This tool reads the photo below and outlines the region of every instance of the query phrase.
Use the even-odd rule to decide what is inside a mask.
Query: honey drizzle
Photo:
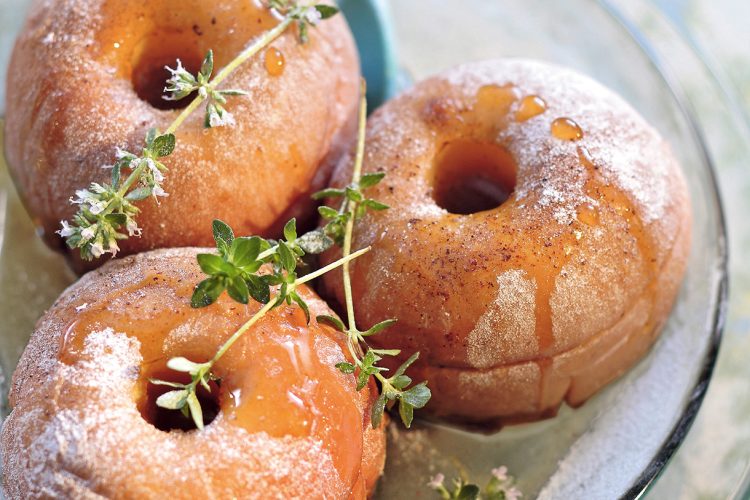
[[[285,65],[285,59],[283,53],[275,47],[271,46],[265,51],[264,64],[267,71],[270,75],[276,77],[284,73]]]
[[[221,385],[214,387],[213,394],[218,394],[218,403],[226,421],[246,429],[251,433],[264,432],[274,437],[296,436],[303,437],[311,436],[325,444],[343,480],[353,483],[361,463],[361,440],[345,440],[352,436],[361,436],[363,425],[354,390],[342,390],[339,372],[318,357],[317,341],[337,346],[345,353],[344,339],[329,328],[312,323],[305,329],[304,313],[297,308],[278,308],[257,324],[252,343],[238,343],[214,366],[214,373],[221,378]],[[240,305],[223,296],[213,307],[216,315],[215,330],[191,329],[186,340],[166,349],[167,335],[183,325],[192,326],[191,321],[201,317],[204,309],[191,309],[187,303],[192,291],[192,282],[163,275],[159,272],[149,272],[140,282],[105,293],[94,303],[79,311],[71,305],[67,315],[74,319],[68,323],[60,340],[58,358],[69,366],[80,361],[86,338],[93,332],[111,328],[138,340],[143,361],[133,394],[140,411],[147,421],[156,408],[147,395],[154,387],[147,382],[152,377],[187,383],[188,379],[166,367],[167,360],[174,356],[184,356],[198,363],[210,359],[222,341],[254,312],[253,307]],[[170,304],[172,297],[165,297],[164,303],[146,302],[155,307],[163,306],[167,313],[145,309],[138,310],[140,302],[126,302],[125,297],[142,298],[137,292],[162,285],[166,292],[185,305]],[[276,376],[269,376],[276,369]]]
[[[535,330],[540,356],[535,362],[540,370],[539,405],[540,411],[545,409],[553,387],[548,375],[553,363],[551,356],[554,343],[551,300],[557,277],[562,270],[576,254],[575,248],[587,230],[600,224],[600,210],[592,203],[584,203],[576,208],[576,222],[550,241],[537,241],[538,248],[547,247],[542,251],[536,251],[533,258],[533,270],[528,273],[536,283],[535,302]],[[430,106],[428,116],[439,116],[442,120],[427,120],[434,126],[453,123],[450,118],[458,115],[461,121],[475,126],[475,133],[480,136],[485,135],[493,140],[496,132],[507,124],[507,116],[516,102],[518,105],[513,116],[517,122],[522,122],[548,110],[546,104],[539,96],[529,95],[522,98],[517,88],[511,85],[502,86],[488,85],[479,88],[474,105],[468,110],[458,111],[444,101],[437,101]],[[622,191],[606,183],[601,177],[598,166],[585,146],[578,146],[576,149],[580,165],[587,171],[588,179],[585,184],[585,192],[591,198],[599,201],[604,211],[613,209],[626,220],[639,252],[644,260],[645,272],[651,277],[656,276],[653,249],[640,218],[634,209],[632,203]],[[550,131],[555,138],[567,141],[577,141],[585,137],[582,129],[572,118],[560,117],[551,122]],[[544,269],[555,269],[556,273],[547,273]]]
[[[468,109],[458,110],[449,99],[440,99],[429,101],[424,112],[425,121],[439,132],[444,126],[447,131],[456,128],[456,118],[464,125],[460,127],[471,126],[473,136],[479,140],[483,139],[494,143],[498,132],[507,126],[509,118],[522,122],[547,110],[546,104],[541,97],[530,95],[523,97],[518,88],[512,85],[485,85],[478,90],[475,102]],[[549,353],[554,346],[554,340],[552,328],[552,314],[550,302],[555,282],[555,276],[543,271],[551,266],[559,271],[571,257],[572,252],[565,252],[564,248],[572,248],[577,242],[572,230],[567,230],[553,241],[537,241],[537,248],[551,247],[554,251],[536,251],[534,255],[534,270],[528,273],[536,282],[535,301],[536,305],[535,322],[535,331],[541,356],[536,362],[540,370],[540,406],[546,398],[547,374],[552,364],[552,360]],[[442,144],[455,139],[438,134],[438,139]],[[583,136],[579,129],[578,135]],[[516,105],[515,112],[511,112]],[[576,127],[576,123],[569,121]]]
[[[513,104],[520,99],[520,92],[518,88],[512,85],[506,85],[502,86],[494,85],[484,85],[478,90],[476,98],[476,103],[472,111],[481,122],[497,122],[497,118],[506,116],[509,112]]]
[[[578,147],[579,162],[587,170],[588,178],[584,185],[584,192],[588,197],[598,201],[604,211],[614,210],[618,216],[624,219],[628,226],[628,232],[633,238],[643,263],[643,271],[647,278],[646,290],[648,294],[653,295],[657,274],[657,260],[654,250],[655,246],[644,226],[642,219],[636,210],[633,203],[621,189],[605,181],[601,176],[600,170],[585,147]],[[595,226],[600,223],[600,213],[592,203],[585,203],[577,207],[578,228],[583,229],[580,225]],[[540,409],[544,409],[544,404],[549,390],[547,372],[551,364],[542,359],[537,363],[541,372],[540,379]],[[653,307],[646,321],[645,330],[650,330],[654,327]],[[548,308],[544,308],[544,314],[551,313]],[[564,267],[565,263],[561,264],[559,270]]]
[[[534,95],[526,95],[520,102],[515,114],[515,120],[518,122],[523,122],[528,120],[543,113],[547,110],[547,103],[540,96]]]
[[[585,147],[579,146],[577,150],[580,165],[586,169],[587,179],[584,185],[584,192],[590,198],[598,201],[604,211],[613,211],[627,223],[629,233],[632,237],[642,260],[643,272],[647,276],[646,293],[652,295],[658,273],[655,246],[630,198],[619,188],[607,182],[602,178],[600,169]],[[550,390],[548,374],[552,362],[547,351],[553,342],[550,300],[556,278],[551,278],[539,272],[534,274],[537,283],[536,306],[536,328],[541,358],[536,363],[540,371],[539,407],[540,411],[545,409]],[[559,274],[574,253],[572,250],[586,226],[593,227],[600,223],[600,212],[592,203],[584,203],[576,208],[577,220],[572,226],[572,230],[562,235],[550,248],[563,248],[562,256],[552,257]],[[655,327],[652,307],[645,324],[645,330],[649,331]]]
[[[89,305],[80,311],[71,312],[71,316],[76,318],[65,327],[65,334],[61,336],[59,350],[59,358],[61,362],[70,365],[75,363],[84,348],[85,340],[91,332],[111,327],[116,332],[128,331],[137,323],[132,316],[126,317],[122,324],[102,324],[98,318],[102,316],[114,316],[108,311],[111,301],[151,285],[161,279],[160,273],[149,273],[141,281],[121,289],[111,290],[100,298],[97,305]],[[145,364],[157,361],[165,356],[156,354],[150,343],[141,343],[141,354]],[[165,331],[171,330],[174,324],[168,324]]]
[[[597,208],[593,204],[589,203],[585,203],[576,208],[576,214],[577,220],[584,224],[588,226],[593,226],[598,225],[599,221],[599,216]]]
[[[550,250],[536,252],[534,258],[534,270],[528,273],[536,282],[535,303],[535,328],[540,356],[535,362],[540,370],[539,411],[545,410],[551,387],[548,375],[553,363],[551,356],[554,343],[551,300],[557,277],[575,254],[574,250],[587,227],[597,226],[600,222],[599,210],[591,203],[585,203],[576,208],[577,220],[553,241],[536,242],[541,247],[546,247]],[[473,106],[468,110],[459,111],[442,101],[436,101],[428,106],[428,117],[441,117],[441,120],[426,119],[433,126],[451,123],[454,116],[467,123],[479,125],[477,135],[494,139],[496,132],[507,125],[507,116],[515,103],[519,102],[514,117],[516,121],[523,122],[548,110],[545,102],[540,96],[528,95],[522,98],[518,89],[511,85],[502,86],[488,85],[480,88]],[[625,217],[640,253],[644,260],[648,276],[655,276],[655,256],[640,219],[629,199],[619,190],[600,180],[599,168],[585,147],[579,145],[577,152],[580,165],[587,170],[588,178],[585,184],[585,192],[590,198],[600,201],[603,207],[615,206],[619,215]],[[555,138],[568,141],[578,141],[584,137],[584,132],[574,120],[566,117],[559,117],[551,122],[550,131]],[[550,267],[556,269],[557,273],[545,273]]]
[[[473,135],[477,142],[486,141],[495,145],[498,132],[507,127],[511,110],[521,97],[520,89],[511,84],[504,85],[486,85],[479,88],[476,95],[475,101],[471,107],[461,113],[461,121],[474,129]]]
[[[540,371],[538,407],[540,411],[545,410],[550,388],[548,374],[553,362],[551,357],[554,346],[554,337],[551,300],[555,287],[557,276],[574,255],[572,250],[578,243],[575,228],[571,227],[551,241],[542,242],[538,245],[547,250],[536,253],[533,265],[535,270],[531,274],[536,283],[535,302],[535,334],[537,339],[540,358],[535,361]],[[557,272],[545,272],[551,268]]]
[[[579,125],[572,119],[565,117],[561,117],[554,120],[551,124],[551,134],[558,139],[569,141],[577,141],[584,137],[583,131]]]
[[[176,314],[147,314],[144,319],[139,319],[139,314],[112,311],[113,302],[145,288],[163,285],[171,286],[177,297],[190,297],[191,287],[167,281],[160,273],[149,273],[141,281],[107,294],[96,304],[71,314],[74,318],[66,327],[60,341],[59,359],[70,366],[80,359],[86,339],[91,332],[111,328],[116,332],[123,332],[140,340],[140,351],[143,359],[137,392],[145,394],[149,376],[169,374],[174,376],[166,367],[167,360],[178,354],[199,362],[209,360],[224,338],[213,339],[215,345],[207,345],[204,341],[197,351],[193,345],[186,346],[187,352],[164,352],[166,335],[180,326],[189,323],[189,318]],[[231,420],[253,432],[261,428],[273,436],[277,426],[271,421],[263,422],[262,418],[249,419],[247,414],[258,411],[258,403],[250,398],[243,398],[243,393],[249,393],[255,384],[241,384],[240,381],[249,379],[244,370],[232,370],[227,367],[242,361],[242,357],[229,350],[227,355],[216,364],[215,371],[224,381],[222,389],[226,396],[221,398],[221,407]],[[279,359],[288,358],[290,362],[286,363],[298,379],[308,380],[330,368],[323,366],[314,353],[313,336],[308,330],[300,331],[289,321],[286,325],[288,331],[298,331],[298,335],[291,337],[278,347],[271,340],[263,343],[264,353]],[[301,436],[308,435],[314,430],[308,424],[313,421],[314,405],[303,405],[306,409],[301,415],[298,402],[290,399],[288,413],[300,414],[297,422],[306,423],[291,430],[287,427],[278,430],[279,436],[291,434]],[[242,314],[238,311],[231,320],[239,327],[246,313],[245,306],[231,303],[223,307],[230,309],[243,309]],[[117,305],[132,311],[139,308],[139,304],[128,302]],[[304,401],[314,401],[319,396],[314,390],[304,396]],[[190,309],[188,315],[198,316],[200,310]],[[231,333],[231,329],[226,331],[226,337]],[[271,335],[264,335],[264,340]]]

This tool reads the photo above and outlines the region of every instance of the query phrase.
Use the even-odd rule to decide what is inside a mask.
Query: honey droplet
[[[583,146],[578,146],[577,151],[578,157],[581,164],[582,165],[589,170],[595,170],[599,168],[594,162],[593,158],[587,148]]]
[[[598,224],[599,220],[599,215],[597,209],[590,203],[586,203],[581,205],[577,209],[577,219],[581,222],[587,225],[592,226]]]
[[[265,51],[265,60],[264,60],[266,69],[271,76],[279,76],[283,73],[285,64],[285,59],[281,51],[280,51],[274,47],[271,47]]]
[[[510,85],[503,86],[491,85],[485,85],[480,88],[477,94],[477,100],[475,110],[481,114],[493,114],[506,115],[509,111],[514,102],[520,98],[520,93],[518,89]]]
[[[583,136],[583,131],[577,123],[571,119],[566,117],[562,117],[554,120],[551,125],[551,132],[553,136],[561,140],[574,141],[581,139]]]
[[[547,105],[545,101],[541,97],[534,95],[527,95],[521,101],[519,107],[516,112],[515,117],[516,121],[523,122],[528,120],[546,111]]]

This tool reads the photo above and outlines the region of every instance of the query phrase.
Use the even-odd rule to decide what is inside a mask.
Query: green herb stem
[[[221,347],[208,364],[212,367],[225,353],[242,335],[276,305],[275,300],[270,300],[234,333]]]
[[[251,58],[281,35],[294,21],[290,16],[286,16],[280,23],[270,30],[265,32],[261,37],[243,51],[226,66],[219,71],[212,81],[211,85],[215,87],[231,74],[235,69],[247,60]]]
[[[169,126],[164,133],[166,134],[170,133],[174,133],[182,124],[201,104],[206,98],[199,94],[186,106],[178,116]]]
[[[234,71],[246,61],[254,56],[284,33],[294,20],[288,15],[278,24],[270,30],[265,32],[253,43],[249,46],[218,72],[209,85],[213,90]],[[178,116],[166,130],[164,134],[174,133],[188,117],[206,98],[199,94]]]
[[[267,31],[257,40],[236,57],[216,75],[209,86],[214,88],[242,64],[276,39],[286,30],[294,20],[287,17],[271,30]],[[167,128],[164,134],[174,133],[182,124],[201,104],[206,98],[199,94],[190,103]],[[122,184],[117,193],[119,199],[124,197],[132,186],[139,180],[146,166],[143,162],[135,168]],[[115,204],[113,198],[107,205],[103,213],[105,215],[111,213]],[[266,257],[275,251],[275,247],[268,251]]]
[[[353,260],[370,251],[371,247],[368,246],[348,255],[343,256],[342,258],[300,278],[295,281],[295,285],[299,284],[303,284],[316,278],[340,266],[346,266]]]
[[[141,164],[135,168],[122,184],[120,188],[117,193],[119,197],[123,197],[136,181],[137,182],[146,166],[145,164]]]
[[[209,85],[213,89],[241,65],[275,40],[292,24],[293,19],[287,16],[271,30],[267,31],[253,43],[244,50],[219,72]],[[183,123],[202,103],[206,98],[199,94],[182,111],[173,122],[169,125],[164,134],[174,133]],[[123,197],[140,178],[147,165],[142,164],[135,168],[123,183],[117,193],[119,197]],[[110,213],[114,207],[114,203],[110,201],[104,211],[105,215]],[[274,252],[276,247],[266,251],[266,257]]]
[[[263,260],[269,257],[278,251],[278,244],[277,244],[260,253],[257,258],[259,260]]]
[[[137,167],[136,167],[121,185],[117,192],[117,196],[111,199],[107,204],[101,214],[103,216],[110,214],[115,208],[116,204],[116,200],[121,199],[126,195],[132,185],[139,180],[146,166],[143,162]]]
[[[352,183],[356,184],[360,182],[364,154],[365,140],[365,129],[367,109],[366,94],[366,85],[363,79],[360,86],[360,99],[358,127],[359,132],[358,136],[355,160],[352,177]],[[357,332],[354,311],[349,264],[347,260],[342,267],[344,292],[346,305],[349,330],[351,332]],[[348,201],[347,208],[350,216],[345,227],[345,233],[342,251],[342,255],[346,258],[351,252],[353,229],[355,219],[356,203],[352,201]]]
[[[240,337],[269,311],[277,305],[273,297],[257,312],[234,333],[220,348],[208,364],[210,369]],[[350,261],[357,258],[370,250],[370,246],[346,256],[316,271],[295,280],[292,289],[298,286],[314,279],[336,268],[346,264]]]

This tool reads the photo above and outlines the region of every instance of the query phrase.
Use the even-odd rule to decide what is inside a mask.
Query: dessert
[[[175,101],[162,99],[168,66],[174,68],[176,59],[194,74],[209,50],[213,50],[215,73],[234,59],[250,41],[277,26],[280,18],[259,2],[233,0],[226,2],[142,2],[90,0],[36,1],[16,44],[8,72],[5,144],[7,162],[26,207],[50,244],[62,248],[62,240],[55,234],[62,220],[69,220],[78,208],[67,201],[77,190],[88,187],[90,182],[109,182],[111,171],[101,167],[113,164],[116,148],[139,152],[147,130],[154,127],[164,132],[182,110],[168,107],[185,107],[192,98]],[[297,27],[292,27],[248,63],[237,68],[219,88],[245,90],[249,95],[231,97],[231,119],[224,115],[210,133],[205,133],[203,113],[193,113],[181,127],[176,147],[166,164],[169,170],[162,186],[168,197],[150,197],[139,203],[142,237],[119,242],[123,254],[157,248],[210,244],[212,218],[221,218],[242,234],[277,236],[284,222],[292,217],[309,217],[313,207],[308,195],[326,185],[331,163],[354,137],[359,73],[356,48],[343,16],[336,16],[311,35],[305,44],[299,43]]]
[[[689,252],[691,217],[685,180],[666,142],[622,99],[590,79],[563,68],[524,60],[497,60],[463,65],[422,82],[377,110],[369,120],[363,172],[385,172],[385,180],[371,191],[374,197],[392,208],[368,214],[354,229],[354,247],[372,246],[372,251],[350,265],[358,324],[370,325],[384,316],[399,318],[397,324],[371,340],[373,345],[403,349],[391,367],[418,350],[422,356],[412,368],[413,376],[427,380],[435,395],[424,410],[439,418],[471,424],[496,424],[553,415],[563,400],[576,407],[643,357],[656,339],[678,292]],[[341,278],[335,273],[324,277],[328,293],[342,303]],[[335,186],[347,183],[352,158],[344,158],[334,176]]]
[[[243,306],[223,295],[212,307],[191,309],[189,297],[201,274],[195,258],[200,248],[156,250],[111,262],[84,277],[67,290],[40,321],[14,375],[10,398],[13,411],[4,423],[1,435],[4,487],[9,498],[48,497],[82,498],[96,495],[110,498],[215,497],[307,498],[325,493],[329,498],[365,498],[382,470],[385,448],[384,423],[374,430],[369,419],[371,403],[378,396],[373,383],[357,392],[353,375],[342,374],[333,364],[346,360],[345,335],[313,320],[308,324],[300,307],[283,305],[271,310],[216,363],[210,392],[200,392],[206,429],[187,431],[191,421],[177,412],[156,407],[155,398],[171,388],[149,383],[149,378],[176,379],[166,368],[167,359],[180,355],[199,362],[209,359],[230,333],[262,307],[256,302]],[[332,314],[325,304],[306,286],[297,289],[314,314]]]
[[[685,267],[690,237],[690,214],[685,183],[665,142],[620,98],[586,78],[564,69],[527,61],[490,61],[462,66],[421,83],[378,111],[369,122],[367,155],[363,166],[366,105],[360,105],[357,153],[342,153],[353,136],[356,57],[345,23],[335,20],[309,42],[306,30],[338,12],[331,4],[300,4],[290,1],[129,5],[123,1],[61,0],[37,4],[16,47],[15,65],[42,54],[40,67],[11,77],[11,98],[34,105],[16,108],[8,155],[24,198],[50,241],[54,228],[81,260],[160,247],[208,243],[212,228],[217,251],[183,248],[146,252],[103,266],[67,290],[39,323],[13,377],[10,403],[13,409],[0,434],[5,493],[10,497],[194,497],[365,498],[372,494],[384,465],[386,408],[410,427],[415,411],[425,407],[437,419],[486,426],[553,415],[563,401],[577,406],[636,362],[653,343],[670,310]],[[309,199],[341,156],[334,186],[316,195],[336,204],[317,207],[326,224],[298,237],[295,216],[304,216]],[[327,273],[325,291],[345,309],[344,323],[304,283]],[[516,498],[520,493],[499,466],[484,491]],[[229,225],[213,217],[225,218],[240,234],[283,235],[279,240],[235,236]],[[326,253],[321,268],[310,271],[305,255]],[[443,496],[450,496],[439,473],[428,483]],[[161,68],[181,59],[164,89]],[[456,480],[455,497],[479,488]],[[117,160],[110,173],[97,167],[112,162],[113,150]],[[205,103],[205,118],[190,114]],[[162,100],[164,92],[188,107]],[[221,106],[232,95],[231,114]]]

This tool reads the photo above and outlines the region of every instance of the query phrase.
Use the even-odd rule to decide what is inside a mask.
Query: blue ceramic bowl
[[[367,94],[369,109],[373,110],[395,94],[398,89],[398,71],[394,51],[394,44],[388,5],[384,0],[340,0],[339,5],[347,20],[355,37],[359,50],[363,75],[368,85]]]

